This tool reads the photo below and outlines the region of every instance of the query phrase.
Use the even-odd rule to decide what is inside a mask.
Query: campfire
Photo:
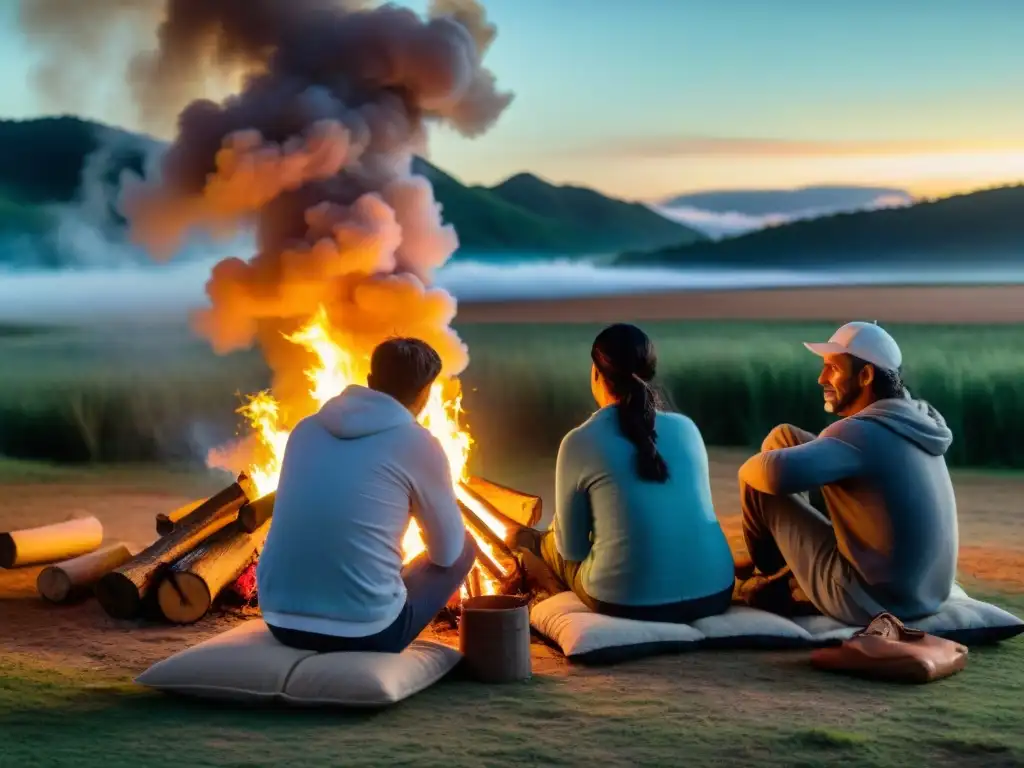
[[[252,479],[244,476],[208,499],[157,516],[156,525],[160,538],[122,565],[104,574],[94,587],[99,602],[110,616],[121,620],[158,615],[173,623],[190,624],[200,620],[212,609],[216,601],[256,561],[272,522],[275,491],[261,495]],[[449,604],[448,612],[457,612],[461,599],[515,589],[519,564],[501,539],[500,531],[512,524],[535,525],[541,514],[541,499],[476,477],[468,477],[456,483],[456,493],[469,530],[480,545],[480,556],[458,595]],[[407,562],[424,549],[413,521],[406,536],[405,558]]]
[[[250,396],[241,410],[251,429],[248,437],[210,455],[208,464],[228,470],[240,480],[204,503],[162,519],[163,537],[98,583],[96,592],[111,616],[136,616],[154,594],[165,616],[180,621],[199,615],[260,548],[272,516],[250,530],[237,521],[270,512],[289,430],[350,384],[366,382],[369,354],[386,337],[420,338],[438,352],[443,368],[420,420],[445,448],[458,501],[481,554],[462,590],[464,596],[494,594],[515,577],[517,565],[501,539],[510,522],[536,522],[539,501],[470,477],[467,468],[472,439],[462,424],[459,376],[469,363],[469,351],[451,325],[457,310],[455,298],[435,282],[435,275],[460,247],[457,232],[443,217],[429,177],[419,166],[432,126],[445,126],[470,139],[487,132],[513,100],[483,63],[497,32],[477,0],[432,0],[425,16],[392,4],[206,3],[198,16],[186,4],[165,2],[158,49],[132,73],[148,108],[176,111],[176,135],[153,176],[122,179],[121,209],[134,241],[159,260],[172,258],[193,232],[229,236],[245,226],[256,238],[249,258],[227,257],[213,267],[205,289],[209,303],[192,314],[192,327],[219,354],[259,347],[273,374],[269,390]],[[217,103],[183,84],[208,82],[216,74],[239,90]],[[413,523],[402,540],[406,562],[424,550],[419,528]],[[529,515],[522,519],[503,515],[497,497]]]
[[[147,602],[156,605],[165,619],[177,623],[191,623],[205,616],[218,596],[256,559],[272,523],[275,494],[289,429],[284,424],[282,406],[269,390],[253,395],[240,410],[253,429],[244,449],[256,457],[232,485],[208,499],[156,517],[159,540],[99,581],[95,590],[102,606],[113,618],[132,618],[145,612]],[[461,421],[461,393],[457,379],[435,383],[418,421],[440,441],[449,460],[454,488],[467,528],[479,546],[480,554],[457,598],[498,594],[515,586],[519,564],[503,541],[510,525],[535,525],[541,514],[541,499],[468,475],[468,459],[473,440]],[[310,352],[314,361],[305,371],[310,408],[317,409],[347,385],[366,382],[368,355],[357,356],[338,344],[325,312],[319,310],[309,323],[286,339]],[[425,550],[416,520],[412,518],[402,542],[405,563]]]
[[[468,459],[473,440],[461,423],[461,392],[457,378],[434,384],[419,421],[441,444],[449,461],[456,494],[469,528],[482,553],[464,588],[469,595],[493,594],[511,574],[502,564],[503,540],[507,526],[468,486]],[[299,345],[312,355],[313,361],[304,373],[309,385],[309,401],[315,411],[351,383],[365,384],[369,365],[369,353],[357,356],[339,344],[324,310],[321,306],[310,321],[296,332],[285,337],[289,342]],[[289,431],[281,422],[282,408],[271,392],[263,392],[250,398],[241,411],[250,423],[257,443],[253,451],[258,458],[244,472],[251,479],[257,496],[266,496],[276,489]],[[403,539],[403,552],[407,563],[425,549],[418,526],[413,519]]]

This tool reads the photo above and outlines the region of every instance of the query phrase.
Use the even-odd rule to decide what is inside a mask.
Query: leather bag
[[[962,670],[966,665],[968,653],[967,647],[955,642],[906,627],[898,618],[889,613],[881,613],[874,618],[868,626],[838,646],[817,649],[811,653],[811,664],[818,669],[889,681],[920,684],[944,678]]]

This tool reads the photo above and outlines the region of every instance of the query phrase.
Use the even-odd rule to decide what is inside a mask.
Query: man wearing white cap
[[[937,612],[949,595],[955,578],[958,546],[957,514],[953,489],[944,456],[953,438],[941,415],[926,402],[912,399],[901,380],[902,353],[895,340],[876,323],[852,322],[838,329],[828,342],[804,344],[824,361],[818,381],[823,390],[825,410],[841,418],[816,436],[790,425],[777,426],[765,440],[761,451],[739,469],[744,537],[751,558],[760,573],[770,576],[788,565],[803,592],[821,612],[847,624],[864,625],[883,610],[907,621]],[[831,521],[797,494],[820,490]]]

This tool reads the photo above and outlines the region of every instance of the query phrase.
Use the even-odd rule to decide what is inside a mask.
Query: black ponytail
[[[650,339],[637,326],[618,324],[605,329],[595,340],[592,350],[592,360],[618,402],[616,407],[620,431],[637,449],[637,471],[640,478],[653,482],[664,483],[669,477],[669,468],[657,448],[656,414],[661,404],[660,397],[650,383],[656,371],[656,355]]]

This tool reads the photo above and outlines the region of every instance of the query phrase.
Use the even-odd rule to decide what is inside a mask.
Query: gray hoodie
[[[772,494],[800,493],[820,486],[832,519],[839,552],[859,576],[859,586],[879,604],[906,620],[934,613],[948,597],[956,575],[958,544],[957,512],[954,492],[944,457],[953,437],[942,416],[930,404],[907,395],[904,399],[882,399],[853,416],[836,421],[808,443],[795,447],[765,452],[762,456],[760,486]]]
[[[454,493],[449,463],[439,442],[413,418],[412,414],[392,397],[360,386],[350,386],[315,414],[301,421],[290,434],[284,455],[270,531],[257,568],[257,583],[264,620],[277,627],[348,637],[364,637],[384,630],[397,618],[405,603],[406,591],[402,576],[402,539],[413,515],[419,524],[430,561],[445,568],[452,565],[464,550],[466,531]]]

